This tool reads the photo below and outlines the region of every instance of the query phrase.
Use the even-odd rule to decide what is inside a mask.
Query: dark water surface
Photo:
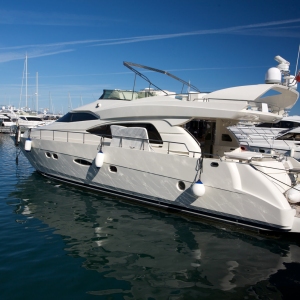
[[[0,174],[1,182],[0,205],[0,299],[299,299],[300,285],[300,237],[278,236],[269,236],[240,231],[223,225],[193,220],[125,202],[118,198],[77,188],[47,179],[36,173],[22,154],[16,166],[16,150],[9,136],[0,134]]]

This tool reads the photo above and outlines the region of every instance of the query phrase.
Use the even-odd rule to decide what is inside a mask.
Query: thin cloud
[[[58,26],[93,26],[102,22],[113,21],[115,22],[120,20],[118,20],[101,16],[79,15],[71,14],[63,14],[58,12],[52,13],[51,12],[43,13],[36,12],[30,11],[6,10],[0,9],[0,24],[13,25],[35,25]]]
[[[61,47],[77,45],[83,44],[90,44],[94,46],[110,45],[124,43],[129,43],[146,41],[163,39],[176,38],[188,36],[199,35],[215,34],[228,33],[235,33],[239,34],[251,32],[246,30],[252,29],[261,30],[261,28],[269,27],[286,24],[296,23],[300,23],[300,18],[295,19],[270,22],[254,24],[237,26],[224,28],[214,29],[201,30],[189,32],[170,34],[153,35],[132,37],[121,38],[99,39],[84,40],[63,42],[43,44],[24,45],[20,46],[4,47],[0,48],[0,50],[8,50],[29,48],[44,47],[44,48],[51,47]],[[299,28],[299,26],[292,26],[288,27],[277,27],[270,30],[275,30],[288,29]]]
[[[125,44],[151,41],[201,35],[224,34],[254,35],[275,36],[298,37],[300,34],[298,30],[299,25],[287,26],[281,26],[283,25],[300,23],[300,18],[297,19],[285,20],[253,24],[213,29],[208,29],[189,32],[143,36],[119,38],[101,39],[80,40],[54,43],[15,46],[9,47],[4,47],[0,48],[0,51],[10,50],[6,53],[0,54],[0,63],[20,59],[24,59],[24,52],[27,52],[29,57],[37,57],[55,55],[67,52],[75,51],[75,49],[70,49],[70,47],[81,46],[103,46]],[[18,50],[18,52],[14,52],[13,50]],[[0,10],[0,14],[4,11]],[[23,50],[23,54],[19,52]]]
[[[0,63],[2,63],[11,61],[16,60],[21,60],[25,58],[24,53],[25,52],[17,52],[15,53],[13,52],[10,52],[6,53],[0,54]],[[50,56],[68,52],[71,52],[75,50],[73,49],[62,49],[64,50],[50,51],[34,51],[30,52],[30,58],[35,58],[39,57]]]
[[[214,29],[202,30],[190,32],[172,34],[158,35],[146,36],[134,37],[125,39],[121,39],[113,41],[104,42],[99,44],[95,44],[94,46],[100,46],[111,45],[131,43],[141,42],[153,40],[166,39],[182,37],[189,36],[197,35],[220,34],[224,33],[247,34],[252,31],[248,31],[253,29],[260,30],[267,27],[273,27],[273,30],[278,28],[274,27],[275,26],[286,24],[296,23],[300,22],[300,18],[296,19],[270,22],[254,24],[238,26],[224,28]],[[275,31],[265,31],[265,34],[269,32],[269,35],[273,35]],[[261,34],[259,31],[256,32]],[[285,27],[288,28],[290,27]]]
[[[190,68],[172,69],[168,69],[164,71],[170,72],[174,72],[193,71],[216,70],[222,70],[243,69],[253,69],[268,68],[269,66],[265,65],[267,66],[248,66],[228,67],[215,67],[195,68]],[[79,74],[70,74],[58,75],[44,76],[40,76],[40,78],[57,78],[64,77],[62,78],[71,77],[89,77],[98,76],[119,75],[123,75],[132,74],[132,71],[128,71],[126,72],[113,72],[99,73]],[[155,71],[143,70],[143,73],[152,73]]]

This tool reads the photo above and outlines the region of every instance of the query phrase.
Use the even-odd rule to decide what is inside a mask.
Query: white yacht
[[[279,121],[275,123],[264,122],[256,124],[250,122],[227,127],[236,137],[240,142],[249,141],[253,142],[256,141],[261,142],[261,140],[267,140],[275,137],[300,126],[300,116],[294,115],[296,116],[288,116],[284,117]]]
[[[149,88],[140,91],[130,90],[105,90],[99,100],[71,111],[52,124],[36,128],[26,131],[20,140],[20,147],[34,168],[40,173],[48,177],[83,187],[101,191],[167,209],[242,225],[259,230],[265,230],[300,233],[300,186],[297,181],[300,170],[300,163],[292,157],[246,151],[242,151],[237,140],[227,127],[236,124],[241,120],[250,120],[260,122],[275,122],[281,119],[285,111],[295,104],[299,96],[298,92],[290,85],[290,81],[281,81],[282,75],[286,77],[288,72],[277,69],[276,76],[264,84],[233,87],[209,93],[201,93],[197,88],[165,71],[127,62],[123,62],[126,66],[149,83]],[[135,68],[141,68],[167,75],[177,80],[194,92],[176,94],[159,88]],[[190,125],[196,118],[199,126],[196,138],[192,132]],[[273,91],[271,96],[263,97]]]
[[[17,121],[17,117],[12,117],[9,115],[5,113],[1,113],[0,111],[0,115],[1,125],[0,132],[7,133],[11,132],[10,131],[11,126],[13,126],[15,125]]]
[[[253,139],[249,138],[240,140],[240,144],[242,149],[248,151],[253,151],[261,153],[277,153],[282,154],[286,156],[290,156],[300,161],[300,127],[299,127],[286,131],[286,130],[281,134],[274,137],[266,137],[262,135],[260,139],[259,138]]]
[[[46,121],[41,118],[42,117],[31,115],[20,115],[16,123],[16,126],[20,126],[21,133],[22,132],[23,132],[30,128],[38,127],[40,126],[47,125],[45,124],[50,122],[48,121]]]

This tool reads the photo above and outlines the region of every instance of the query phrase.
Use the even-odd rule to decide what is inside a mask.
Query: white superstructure
[[[281,119],[284,112],[295,104],[299,96],[295,89],[281,83],[272,83],[235,87],[208,93],[202,93],[190,84],[164,71],[124,61],[124,65],[140,75],[134,66],[165,74],[178,80],[190,89],[194,88],[195,92],[187,94],[171,92],[157,88],[144,74],[142,78],[157,89],[152,90],[148,88],[141,91],[127,90],[105,90],[99,100],[71,111],[54,123],[27,131],[21,139],[20,147],[33,166],[43,175],[63,181],[165,208],[171,208],[178,211],[244,225],[249,227],[268,230],[300,232],[300,222],[299,214],[300,189],[297,185],[297,174],[300,170],[300,163],[293,158],[245,151],[241,151],[238,142],[227,127],[235,124],[242,120],[249,120],[259,122],[275,122]],[[195,134],[194,129],[195,121],[198,127]],[[273,95],[267,96],[272,91]]]

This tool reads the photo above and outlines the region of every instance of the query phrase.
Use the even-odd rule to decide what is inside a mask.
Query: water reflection
[[[229,292],[228,298],[253,297],[258,293],[256,289],[265,290],[271,298],[281,294],[280,285],[274,284],[279,273],[282,278],[288,264],[295,263],[298,274],[300,269],[300,258],[299,243],[282,238],[277,239],[231,231],[227,228],[218,228],[208,223],[197,222],[143,207],[126,203],[114,197],[82,190],[45,179],[36,173],[34,173],[17,185],[17,190],[10,195],[11,199],[19,200],[20,204],[15,207],[19,222],[22,217],[27,227],[31,225],[31,218],[37,219],[54,229],[54,233],[62,236],[65,243],[65,249],[71,256],[84,258],[83,268],[101,273],[105,276],[119,280],[119,285],[110,289],[88,292],[97,295],[123,293],[124,299],[145,299],[156,294],[158,299],[174,299],[222,296]],[[268,287],[273,277],[272,290]]]

